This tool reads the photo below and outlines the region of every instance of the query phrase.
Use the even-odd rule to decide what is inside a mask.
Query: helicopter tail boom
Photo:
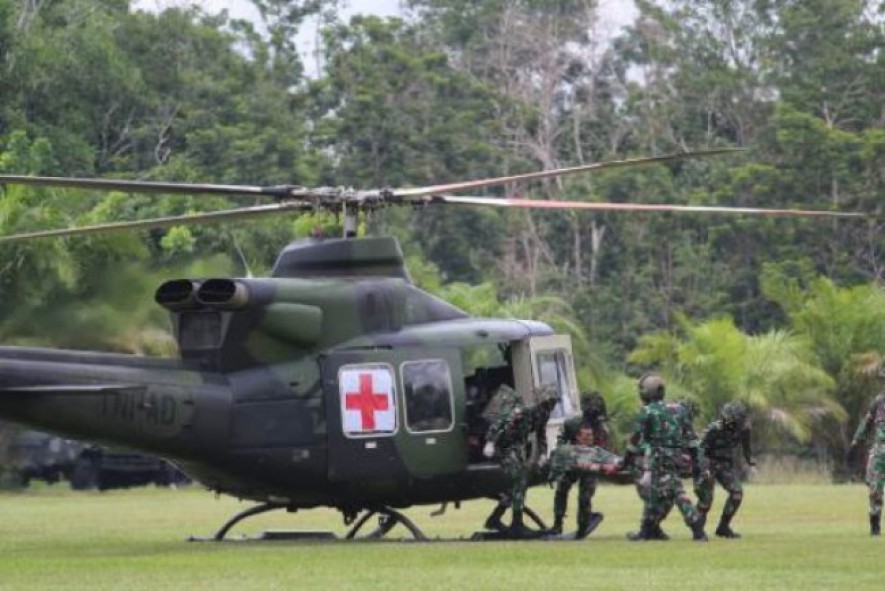
[[[187,451],[187,429],[194,413],[194,389],[209,386],[210,376],[186,370],[176,361],[147,360],[132,356],[70,351],[56,351],[0,346],[0,417],[39,429],[85,440],[122,445],[161,455],[172,455]]]

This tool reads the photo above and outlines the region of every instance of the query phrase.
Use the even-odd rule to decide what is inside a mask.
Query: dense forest
[[[637,0],[637,21],[617,33],[606,32],[593,0],[408,0],[401,18],[358,16],[343,21],[337,0],[252,0],[263,20],[256,24],[192,7],[137,11],[129,0],[0,0],[0,172],[196,182],[374,187],[423,185],[709,147],[745,146],[743,154],[581,176],[493,193],[546,199],[803,208],[882,213],[885,198],[885,2],[874,0]],[[753,408],[757,443],[769,449],[803,449],[836,466],[866,403],[877,392],[876,367],[885,363],[885,239],[881,215],[877,221],[607,213],[511,212],[455,208],[384,212],[367,220],[361,232],[398,236],[416,283],[475,314],[538,318],[572,334],[578,347],[582,387],[602,390],[621,429],[637,405],[635,378],[649,368],[665,374],[672,395],[695,398],[707,421],[728,398],[746,399]],[[334,233],[339,219],[285,216],[268,221],[15,243],[0,247],[0,338],[4,344],[39,344],[169,355],[167,315],[152,302],[152,290],[167,276],[267,271],[282,245],[321,226]],[[221,198],[152,197],[4,186],[0,191],[0,233],[175,214],[231,205]],[[298,35],[308,21],[322,32],[316,55],[303,55]],[[308,75],[305,59],[316,61],[317,73]]]

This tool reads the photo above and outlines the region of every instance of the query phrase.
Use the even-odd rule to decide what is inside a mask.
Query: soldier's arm
[[[497,441],[501,433],[502,433],[505,422],[502,417],[498,417],[490,426],[486,433],[486,441],[493,443]]]
[[[610,449],[610,440],[611,438],[609,428],[604,420],[599,422],[599,423],[594,434],[594,441],[595,445],[606,449]]]
[[[755,462],[752,458],[751,448],[750,441],[750,428],[746,428],[741,431],[741,444],[743,456],[745,460],[749,466],[755,466]]]
[[[871,404],[866,414],[863,419],[859,424],[851,443],[852,447],[855,447],[861,444],[866,438],[874,423],[877,406],[880,401],[880,397],[877,397]]]
[[[637,414],[633,429],[627,441],[626,450],[623,463],[625,467],[632,465],[636,457],[641,454],[641,450],[640,446],[643,440],[644,433],[646,429],[646,415],[644,409]]]
[[[700,447],[707,451],[708,451],[714,447],[717,436],[717,423],[713,422],[706,428],[700,438]]]
[[[557,435],[557,446],[561,446],[570,443],[570,439],[568,433],[570,420],[565,420],[562,424]]]

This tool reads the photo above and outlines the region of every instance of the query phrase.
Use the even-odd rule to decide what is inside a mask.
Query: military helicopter
[[[353,539],[372,516],[379,515],[379,526],[369,537],[382,537],[400,523],[418,540],[425,534],[399,510],[407,507],[497,497],[508,486],[499,466],[481,455],[488,401],[500,385],[509,384],[528,402],[539,387],[555,387],[559,400],[548,428],[552,434],[564,418],[578,412],[578,390],[570,338],[537,321],[473,317],[412,285],[397,241],[383,237],[356,238],[360,214],[387,207],[461,205],[606,211],[635,211],[864,218],[870,213],[537,200],[454,195],[458,193],[587,172],[731,153],[735,149],[718,149],[612,162],[417,188],[362,190],[292,186],[240,186],[3,175],[0,183],[135,193],[208,195],[272,199],[270,203],[183,216],[41,231],[0,237],[5,242],[224,221],[290,213],[333,211],[343,216],[344,237],[297,241],[282,249],[269,278],[180,278],[167,281],[157,288],[154,301],[169,312],[180,355],[178,359],[157,359],[118,354],[25,347],[0,347],[0,418],[92,442],[120,445],[167,458],[209,489],[259,503],[229,519],[211,539],[222,540],[236,523],[250,516],[277,509],[291,511],[324,506],[339,509]]]

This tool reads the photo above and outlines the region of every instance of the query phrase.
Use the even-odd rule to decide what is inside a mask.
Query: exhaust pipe
[[[196,293],[196,301],[205,306],[223,310],[235,310],[244,308],[249,303],[250,295],[247,286],[240,282],[230,279],[209,279],[200,285]]]
[[[164,282],[155,293],[155,302],[168,310],[173,312],[196,309],[201,307],[195,296],[200,287],[200,283],[189,279],[179,279]]]

